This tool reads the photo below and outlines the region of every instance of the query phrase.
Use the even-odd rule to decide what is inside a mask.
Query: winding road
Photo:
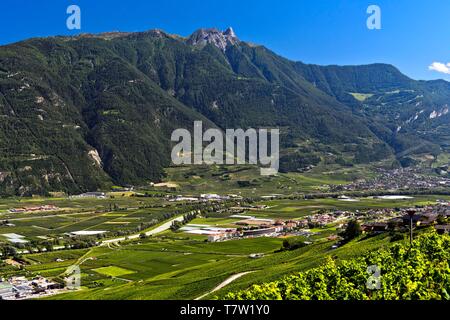
[[[255,272],[253,271],[248,271],[250,272],[245,272],[236,274],[228,278],[213,289],[210,291],[195,299],[196,300],[200,300],[212,293],[213,293],[219,290],[238,279],[246,275]]]
[[[185,216],[181,216],[176,218],[175,218],[166,222],[155,228],[145,233],[146,236],[150,236],[158,234],[170,229],[171,226],[173,222],[178,221],[183,221],[184,217]],[[138,239],[140,237],[140,233],[136,234],[125,237],[121,237],[112,239],[105,240],[100,242],[100,246],[102,246],[123,241],[128,240]]]

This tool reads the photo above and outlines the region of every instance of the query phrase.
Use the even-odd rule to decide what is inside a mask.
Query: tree
[[[1,248],[3,258],[4,257],[15,257],[17,256],[17,252],[16,248],[15,248],[11,246],[7,245]]]
[[[437,219],[437,223],[440,224],[446,224],[447,221],[446,220],[445,216],[441,215],[439,215]]]
[[[345,231],[344,230],[343,236],[346,241],[349,241],[361,235],[362,234],[362,230],[361,226],[357,220],[351,220],[348,224]]]

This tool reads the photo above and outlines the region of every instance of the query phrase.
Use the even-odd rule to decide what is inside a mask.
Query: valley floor
[[[386,197],[362,195],[302,197],[282,194],[267,196],[265,187],[254,197],[229,197],[230,193],[210,194],[212,199],[195,201],[186,198],[200,197],[197,193],[184,190],[123,191],[108,193],[106,197],[94,198],[60,198],[0,199],[0,243],[5,256],[12,245],[16,247],[15,258],[3,261],[0,265],[0,275],[5,281],[21,276],[31,279],[38,276],[63,284],[67,269],[77,265],[81,271],[81,287],[77,290],[65,290],[44,299],[210,299],[223,297],[229,292],[245,289],[254,284],[273,281],[290,274],[311,269],[324,263],[329,256],[338,262],[359,256],[366,252],[407,241],[407,230],[401,225],[394,231],[372,232],[368,229],[366,233],[347,243],[342,243],[340,235],[349,221],[356,219],[369,229],[375,223],[382,224],[402,216],[408,208],[423,208],[416,210],[448,212],[449,194],[422,194],[396,195],[391,193]],[[308,189],[321,187],[324,178],[305,175],[291,177],[289,184],[304,181]],[[267,229],[266,224],[280,226],[269,233],[249,236],[251,231]],[[45,208],[45,210],[15,212],[14,208]],[[225,238],[212,238],[210,233],[228,234]],[[417,234],[434,227],[435,223],[424,229],[418,229]],[[41,252],[32,252],[38,248]]]

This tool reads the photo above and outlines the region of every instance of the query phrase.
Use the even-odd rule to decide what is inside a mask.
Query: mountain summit
[[[204,29],[200,29],[195,32],[189,37],[188,42],[191,45],[200,46],[204,46],[207,44],[212,44],[217,47],[223,51],[225,51],[229,45],[234,45],[240,42],[236,35],[233,29],[231,27],[224,31],[221,31],[215,28]]]

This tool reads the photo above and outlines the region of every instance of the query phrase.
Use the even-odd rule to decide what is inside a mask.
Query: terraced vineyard
[[[429,233],[417,238],[411,247],[405,244],[396,245],[389,248],[368,253],[358,258],[353,258],[340,264],[329,258],[326,263],[319,267],[283,278],[277,281],[253,286],[250,289],[228,294],[223,298],[231,300],[277,300],[281,299],[294,300],[423,300],[450,300],[450,270],[449,266],[450,248],[450,237]],[[369,283],[367,274],[373,265],[380,273]],[[370,276],[374,277],[375,271],[370,271]],[[371,284],[375,284],[372,288]]]

